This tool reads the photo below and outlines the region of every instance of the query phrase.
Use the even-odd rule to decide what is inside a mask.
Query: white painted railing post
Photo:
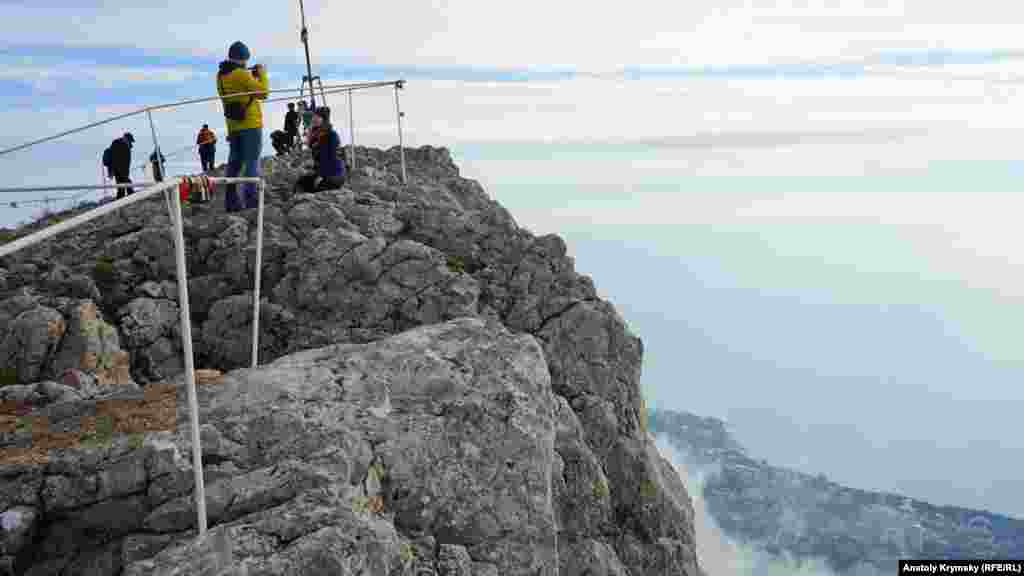
[[[402,181],[403,185],[407,184],[406,165],[403,142],[402,125],[402,119],[404,115],[401,111],[399,100],[399,90],[403,88],[404,81],[400,81],[396,82],[394,87],[398,128],[399,144],[401,161],[402,175]]]
[[[187,390],[190,414],[192,449],[195,490],[195,498],[199,536],[202,537],[207,532],[207,521],[204,482],[198,413],[198,403],[195,379],[195,369],[192,342],[187,273],[185,255],[185,246],[180,195],[176,186],[169,190],[173,195],[174,212],[171,219],[174,226],[177,274],[181,323],[181,334],[185,368],[185,379]]]
[[[354,172],[356,168],[356,160],[354,146],[355,141],[354,122],[353,104],[352,95],[352,90],[348,90],[348,104],[350,124],[350,170]]]
[[[257,367],[259,359],[259,331],[260,309],[260,294],[262,270],[263,233],[264,225],[264,201],[265,197],[263,180],[257,186],[259,195],[258,200],[258,212],[256,258],[254,274],[255,278],[254,285],[254,300],[252,346],[252,357],[251,364],[252,368]]]
[[[152,134],[155,149],[156,159],[163,179],[167,178],[167,174],[163,163],[155,129],[155,125],[153,121],[151,110],[147,110],[147,114]]]

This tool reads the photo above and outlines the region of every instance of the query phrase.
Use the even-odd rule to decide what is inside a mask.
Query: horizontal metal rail
[[[74,185],[50,186],[0,188],[0,193],[13,192],[35,192],[58,191],[97,190],[131,187],[145,187],[158,185],[165,183],[157,182],[136,182],[132,183],[123,183],[96,185]],[[235,178],[215,177],[207,177],[212,183],[225,183],[229,182],[238,183],[257,183],[263,180],[257,177],[239,177]]]
[[[0,150],[0,156],[2,156],[34,146],[126,118],[155,111],[198,103],[221,100],[222,96],[221,95],[183,100],[175,102],[145,107],[134,111],[121,114],[76,128],[9,148]],[[404,80],[372,82],[329,86],[324,89],[332,89],[341,91],[366,89],[403,84]],[[232,93],[229,97],[244,96],[259,96],[276,93],[291,93],[300,92],[301,88],[272,90]]]
[[[75,185],[53,186],[17,187],[10,187],[0,188],[0,193],[14,193],[35,192],[58,191],[100,190],[133,187],[138,187],[142,188],[159,184],[159,182],[136,182],[132,183],[125,183],[94,185]]]

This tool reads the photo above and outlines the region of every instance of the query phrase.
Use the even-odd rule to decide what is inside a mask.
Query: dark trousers
[[[318,185],[316,182],[317,174],[306,174],[298,179],[295,185],[294,193],[314,193],[329,190],[340,189],[344,183],[344,177],[332,177],[322,179]]]
[[[252,128],[240,130],[233,134],[229,134],[228,139],[230,145],[228,166],[226,170],[225,177],[231,178],[240,176],[245,177],[260,177],[260,155],[262,148],[262,128]],[[256,184],[242,184],[243,195],[238,193],[238,187],[235,183],[227,185],[225,193],[225,208],[228,213],[250,208],[256,208],[258,204],[258,193]]]
[[[214,170],[215,154],[215,146],[211,145],[200,145],[199,150],[203,173]]]
[[[129,178],[127,170],[115,170],[114,173],[115,182],[119,184],[124,183],[130,183],[133,181]],[[131,187],[118,187],[116,198],[120,199],[126,196],[134,193],[134,189]]]

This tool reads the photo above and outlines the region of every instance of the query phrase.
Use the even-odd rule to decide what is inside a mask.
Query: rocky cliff
[[[982,511],[935,505],[904,496],[853,489],[835,484],[822,475],[815,476],[776,467],[752,458],[731,435],[723,421],[682,412],[653,410],[649,418],[651,433],[662,435],[688,459],[688,469],[706,472],[701,493],[709,513],[728,537],[775,556],[807,560],[823,557],[838,574],[890,574],[899,558],[992,559],[1024,557],[1024,521]]]
[[[563,240],[526,231],[474,181],[462,178],[445,148],[406,149],[410,184],[400,187],[398,150],[357,149],[358,172],[344,190],[291,195],[302,157],[264,159],[267,189],[260,315],[260,368],[249,369],[256,210],[225,215],[221,200],[185,208],[190,303],[197,367],[226,372],[199,383],[209,533],[196,539],[170,220],[162,198],[145,201],[0,261],[0,423],[0,556],[8,572],[20,574],[166,574],[698,575],[690,498],[674,470],[657,452],[645,430],[646,410],[638,388],[643,347],[609,303],[598,298],[591,279],[576,272]]]

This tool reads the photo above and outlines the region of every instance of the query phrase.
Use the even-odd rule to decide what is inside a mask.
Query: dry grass
[[[32,436],[32,445],[28,447],[0,447],[0,464],[11,463],[29,464],[47,462],[50,450],[80,446],[108,444],[116,435],[128,435],[131,444],[141,447],[143,434],[147,432],[175,430],[177,418],[177,386],[173,383],[148,384],[144,389],[144,397],[140,399],[99,400],[95,402],[95,416],[82,416],[78,430],[63,432],[50,430],[46,416],[39,415],[22,415],[19,406],[12,402],[0,402],[0,431],[9,433],[30,428]],[[209,385],[221,382],[221,374],[214,370],[196,370],[196,385]]]

